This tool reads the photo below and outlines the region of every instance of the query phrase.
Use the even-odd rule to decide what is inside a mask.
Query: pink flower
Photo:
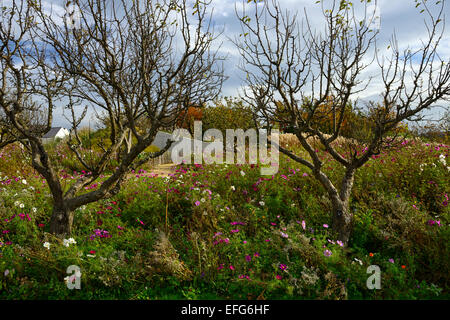
[[[200,201],[197,200],[195,203],[196,206],[199,206],[200,205]]]
[[[232,265],[229,266],[230,270],[234,271],[235,269],[236,268]]]
[[[278,280],[281,280],[282,278],[282,276],[278,275],[276,275],[276,279]]]
[[[332,252],[329,250],[327,249],[323,252],[324,256],[328,257],[332,255]]]
[[[329,227],[328,224],[323,224],[324,229],[325,228],[328,228]]]
[[[301,224],[302,224],[302,227],[305,231],[306,227],[306,224],[304,220],[303,220]]]

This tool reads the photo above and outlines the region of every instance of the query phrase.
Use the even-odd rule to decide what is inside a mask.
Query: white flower
[[[49,242],[45,242],[43,245],[45,248],[50,249],[50,243]]]
[[[205,201],[205,199],[203,198],[201,198],[201,202],[204,203]]]
[[[27,183],[28,182],[24,179],[23,178],[22,183],[26,185]]]
[[[19,206],[20,204],[20,202],[19,201],[15,201],[14,204],[15,206]]]
[[[264,201],[260,201],[259,203],[262,207],[263,205],[264,207],[265,203]]]
[[[353,259],[356,261],[361,265],[363,264],[362,261],[356,258]]]
[[[22,208],[24,208],[25,205],[22,203],[20,203],[19,207]]]
[[[96,256],[91,254],[86,254],[87,257],[93,258]]]
[[[235,187],[233,186],[231,186],[231,190],[235,191]]]
[[[65,239],[63,240],[63,244],[64,246],[69,247],[70,244],[76,244],[76,241],[72,238],[68,238],[70,239]]]
[[[32,209],[33,213],[36,213],[37,211],[37,210],[34,206]]]
[[[241,176],[245,176],[245,172],[244,171],[240,171]]]

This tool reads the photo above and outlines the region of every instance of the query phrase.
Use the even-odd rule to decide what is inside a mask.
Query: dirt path
[[[143,176],[153,176],[157,175],[159,177],[166,177],[170,174],[171,174],[175,173],[176,169],[176,165],[172,164],[161,164],[163,165],[158,165],[153,168],[154,169],[149,170],[145,173],[140,174]],[[127,179],[134,178],[139,175],[136,173],[131,173],[127,175]]]

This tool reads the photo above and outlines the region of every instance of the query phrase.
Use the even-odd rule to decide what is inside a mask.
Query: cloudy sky
[[[424,23],[425,15],[420,13],[420,7],[416,9],[414,0],[378,0],[377,6],[371,6],[369,10],[375,9],[380,18],[379,23],[379,36],[377,42],[378,47],[385,51],[391,37],[395,31],[398,41],[400,50],[407,48],[416,49],[420,48],[422,40],[427,39],[427,31]],[[243,84],[243,76],[242,71],[238,69],[238,65],[241,60],[237,50],[228,38],[234,38],[242,32],[236,16],[236,10],[240,11],[242,7],[242,0],[212,0],[211,7],[213,11],[213,22],[217,30],[224,29],[218,42],[222,42],[220,51],[228,56],[225,66],[225,71],[229,79],[224,83],[222,96],[237,96]],[[281,8],[294,12],[299,11],[298,19],[303,19],[305,10],[313,26],[320,30],[323,26],[323,15],[321,15],[321,6],[314,0],[279,0]],[[369,87],[358,98],[365,100],[375,100],[381,91],[380,81],[375,78],[379,73],[378,64],[374,63],[367,70],[364,76],[376,76]],[[449,61],[450,57],[450,26],[446,26],[446,31],[440,45],[439,54],[444,60]],[[54,14],[63,16],[64,12],[62,4],[65,2],[61,0],[53,1],[49,0],[43,2],[44,6],[52,9]],[[67,126],[67,121],[58,113],[55,118],[55,126]],[[450,15],[450,3],[446,3],[444,13],[449,20]],[[362,6],[357,6],[357,14],[363,14]],[[429,1],[431,9],[436,8],[433,4],[437,1]],[[327,4],[332,0],[324,0]],[[4,4],[10,0],[3,0]],[[361,1],[354,0],[355,4]]]

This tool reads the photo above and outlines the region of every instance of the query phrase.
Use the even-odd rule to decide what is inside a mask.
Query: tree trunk
[[[332,228],[338,235],[338,240],[342,241],[347,246],[350,236],[351,232],[352,220],[352,216],[350,212],[349,213],[348,199],[344,201],[338,198],[332,199],[333,213]]]
[[[71,234],[73,221],[74,212],[70,210],[63,204],[55,204],[53,207],[53,211],[50,223],[50,233],[57,235],[55,236],[63,237],[67,236]]]
[[[339,196],[332,197],[333,215],[333,228],[338,235],[338,240],[342,241],[347,246],[350,236],[351,232],[353,215],[351,213],[349,209],[349,202],[353,185],[354,180],[354,176],[356,169],[352,167],[348,167],[342,181]]]

